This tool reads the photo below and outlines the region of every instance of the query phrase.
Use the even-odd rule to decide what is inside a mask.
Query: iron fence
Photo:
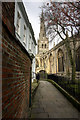
[[[80,80],[75,80],[75,83],[71,82],[73,81],[71,80],[67,77],[58,76],[53,74],[49,74],[48,77],[48,79],[52,79],[54,81],[59,85],[70,94],[74,97],[80,102]]]

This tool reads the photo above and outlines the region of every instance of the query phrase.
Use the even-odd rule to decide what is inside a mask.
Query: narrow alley
[[[75,118],[80,118],[80,114],[74,106],[61,94],[63,93],[59,93],[61,92],[56,89],[58,88],[56,88],[50,83],[46,81],[40,81],[40,83],[37,90],[35,95],[34,98],[31,110],[31,118],[73,118],[77,119]]]
[[[79,32],[80,24],[80,14],[79,16],[80,10],[80,2],[66,2],[56,2],[52,0],[46,1],[42,0],[37,2],[34,0],[19,0],[13,0],[13,2],[10,0],[0,0],[0,29],[1,27],[0,34],[0,72],[1,81],[0,82],[0,120],[15,120],[19,119],[21,120],[35,118],[63,118],[58,120],[64,120],[64,118],[70,118],[69,120],[80,120],[80,111],[79,113],[80,107],[80,30]],[[49,81],[55,82],[61,89],[64,89],[65,93],[68,94],[67,98],[58,90],[54,83],[52,85]],[[71,101],[69,97],[72,97]],[[71,102],[68,101],[69,98]],[[73,107],[72,102],[74,105]]]

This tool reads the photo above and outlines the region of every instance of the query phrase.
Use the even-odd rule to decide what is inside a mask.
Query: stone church
[[[47,37],[46,36],[45,27],[44,20],[43,11],[42,13],[40,23],[40,30],[38,44],[38,52],[36,56],[36,74],[43,71],[48,74],[56,74],[60,76],[67,76],[69,75],[70,77],[71,73],[71,68],[72,70],[68,56],[68,54],[65,46],[64,41],[62,41],[60,42],[51,49],[49,51],[49,41]],[[80,79],[80,38],[79,35],[76,39],[76,78]],[[72,54],[73,52],[73,43],[70,37],[70,42],[71,40],[70,44],[72,49]]]

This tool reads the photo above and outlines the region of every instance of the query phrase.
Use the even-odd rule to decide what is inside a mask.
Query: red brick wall
[[[28,53],[27,52],[17,39],[11,34],[14,34],[14,32],[12,31],[14,27],[13,25],[14,19],[12,18],[14,13],[14,6],[12,10],[9,8],[15,5],[13,4],[7,3],[7,5],[9,5],[7,9],[11,10],[7,13],[8,10],[5,11],[5,4],[3,4],[3,10],[1,11],[4,11],[2,16],[4,17],[2,27],[2,114],[3,118],[23,118],[27,117],[28,113],[29,105],[29,100],[30,82],[30,78],[31,64],[31,60]],[[8,19],[9,23],[10,22],[10,26],[8,26],[9,24],[6,24],[6,20],[4,19]],[[8,16],[8,18],[5,18],[5,16]],[[9,15],[11,15],[10,19],[9,16]]]
[[[14,34],[14,18],[15,6],[15,2],[3,2],[2,5],[2,19],[8,28],[9,31],[13,34]],[[15,1],[16,0],[14,0],[14,1]]]

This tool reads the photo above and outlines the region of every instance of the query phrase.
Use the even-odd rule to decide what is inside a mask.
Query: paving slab
[[[76,118],[74,119],[78,118],[78,120],[80,119],[80,113],[66,98],[55,86],[50,83],[46,81],[40,81],[40,83],[38,87],[35,95],[34,98],[31,110],[31,118]]]

